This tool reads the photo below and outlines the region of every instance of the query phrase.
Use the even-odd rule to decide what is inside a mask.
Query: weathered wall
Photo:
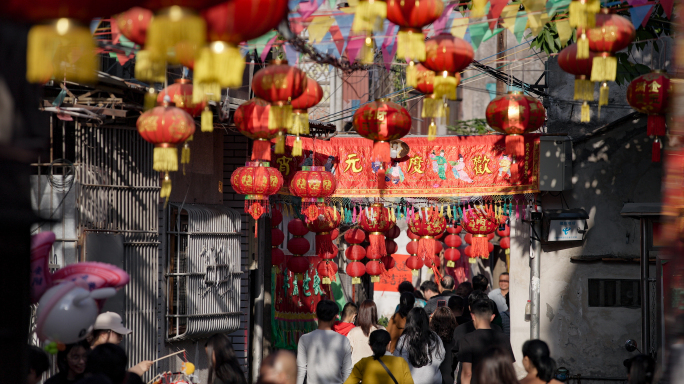
[[[568,368],[572,374],[605,377],[625,377],[622,361],[631,355],[622,348],[625,339],[632,338],[639,340],[641,319],[639,309],[623,308],[588,308],[588,278],[639,278],[639,267],[637,263],[614,262],[572,263],[570,257],[577,256],[626,257],[639,257],[639,226],[637,220],[620,217],[620,211],[626,202],[660,202],[661,166],[657,163],[651,163],[651,141],[645,134],[646,119],[642,116],[634,115],[624,99],[624,90],[612,83],[610,105],[602,108],[600,120],[593,109],[592,123],[584,124],[579,122],[579,105],[572,102],[573,86],[572,77],[562,72],[553,59],[547,63],[550,98],[546,100],[548,117],[547,133],[567,133],[573,140],[573,165],[572,190],[564,191],[563,196],[569,208],[584,208],[589,214],[589,230],[582,244],[560,243],[544,245],[541,261],[541,338],[548,342],[559,365]],[[511,254],[511,301],[512,343],[516,353],[517,367],[521,368],[521,345],[529,336],[529,323],[524,321],[524,309],[529,296],[529,226],[518,222],[514,226],[515,238]],[[562,201],[559,195],[543,194],[542,205],[544,209],[560,209]]]
[[[196,131],[193,140],[189,142],[191,153],[191,162],[185,166],[185,175],[182,170],[183,166],[179,164],[179,172],[170,173],[173,184],[170,201],[177,202],[184,202],[194,204],[223,204],[223,194],[219,190],[219,182],[223,183],[223,139],[224,133],[222,129],[218,128],[211,133]],[[178,150],[180,155],[182,145]]]

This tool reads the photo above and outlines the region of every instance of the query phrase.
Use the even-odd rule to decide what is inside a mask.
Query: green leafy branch
[[[491,133],[495,131],[489,127],[485,119],[472,119],[470,120],[462,120],[456,121],[454,125],[447,126],[448,130],[453,132],[458,135],[481,135]]]

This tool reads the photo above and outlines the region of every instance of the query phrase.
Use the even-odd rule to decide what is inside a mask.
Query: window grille
[[[637,308],[641,306],[640,287],[640,283],[638,279],[588,279],[588,299],[590,307],[622,307]]]

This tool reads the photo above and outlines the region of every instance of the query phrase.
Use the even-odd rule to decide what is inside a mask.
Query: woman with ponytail
[[[556,363],[550,356],[550,352],[547,344],[541,340],[536,339],[526,341],[523,345],[522,349],[523,355],[523,365],[528,375],[520,381],[520,384],[545,384],[543,383],[562,384],[553,378],[556,370]]]
[[[415,301],[415,296],[409,292],[403,292],[400,297],[400,303],[397,312],[390,318],[387,329],[391,336],[391,343],[389,351],[393,353],[397,343],[404,330],[406,324],[406,320],[409,312],[414,307]]]
[[[355,364],[350,375],[343,384],[357,384],[362,383],[385,384],[414,384],[408,364],[403,358],[393,356],[388,352],[391,340],[391,335],[385,330],[381,329],[370,332],[369,341],[369,345],[372,351],[373,355],[369,357],[362,358],[359,362]]]

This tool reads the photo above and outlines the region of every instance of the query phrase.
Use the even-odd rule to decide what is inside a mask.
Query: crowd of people
[[[541,340],[528,340],[522,347],[522,364],[528,375],[519,380],[513,365],[515,358],[509,339],[508,274],[504,272],[499,278],[499,288],[485,294],[489,283],[486,277],[480,275],[455,287],[454,277],[446,276],[439,283],[425,281],[417,290],[409,281],[399,284],[400,301],[386,328],[379,324],[376,304],[371,300],[364,300],[360,306],[348,302],[340,312],[337,304],[330,300],[321,300],[316,307],[317,329],[300,337],[296,353],[284,350],[272,352],[261,364],[257,383],[264,384],[354,384],[362,383],[385,384],[561,384],[555,379],[556,365],[545,342]],[[127,356],[118,345],[130,331],[123,326],[120,315],[108,312],[99,316],[94,331],[85,341],[65,346],[57,355],[58,373],[47,380],[45,384],[130,384],[142,382],[141,375],[151,367],[152,361],[143,361],[128,369]],[[208,384],[246,384],[246,377],[238,362],[229,337],[223,334],[215,334],[205,343],[209,363]],[[653,384],[656,363],[649,355],[639,355],[625,362],[629,384]],[[29,384],[38,384],[50,365],[44,351],[31,346]]]

